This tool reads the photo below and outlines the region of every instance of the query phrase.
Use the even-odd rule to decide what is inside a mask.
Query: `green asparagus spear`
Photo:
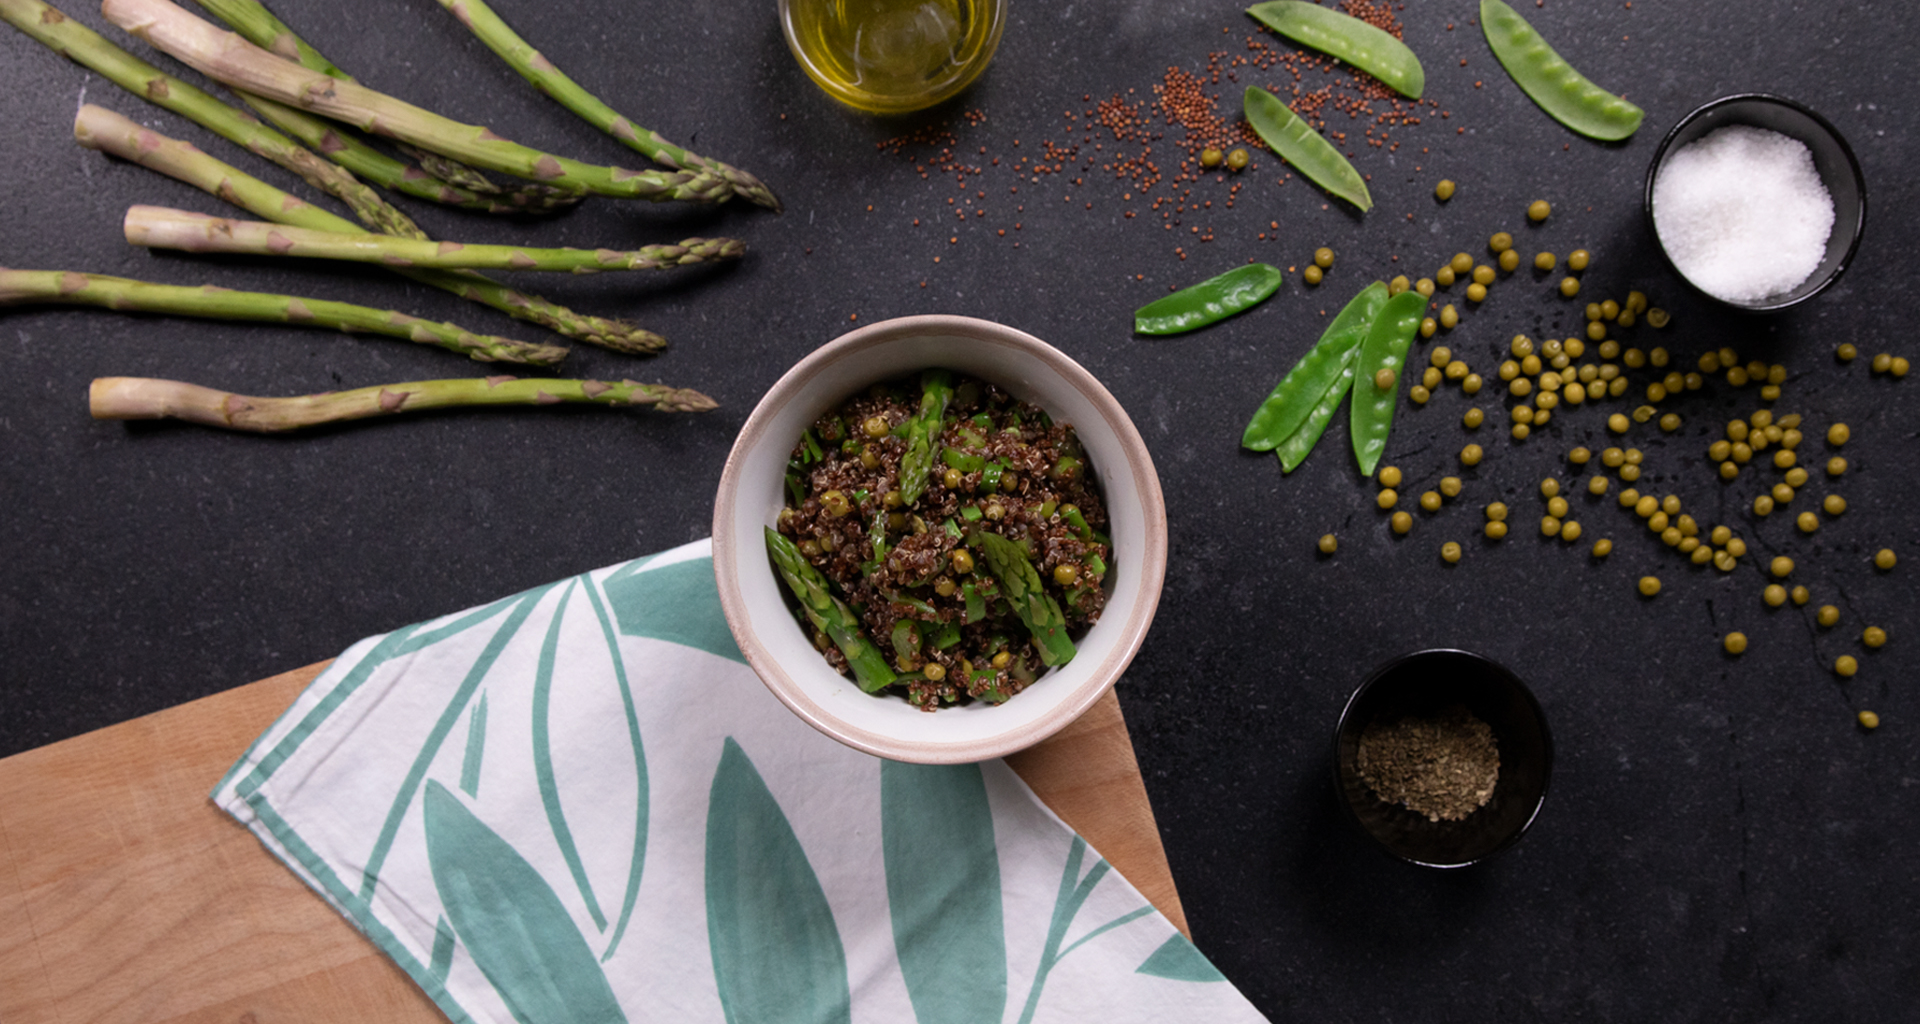
[[[662,201],[722,202],[733,195],[729,184],[710,171],[639,171],[591,165],[544,153],[504,139],[480,126],[462,124],[354,83],[332,78],[292,63],[216,27],[163,0],[105,0],[101,13],[113,23],[230,87],[343,121],[360,129],[430,149],[476,167],[559,186],[580,188],[601,195]]]
[[[261,3],[256,0],[194,0],[198,5],[226,23],[243,37],[272,53],[334,78],[352,80],[351,76],[333,64],[296,34]]]
[[[537,248],[408,240],[373,234],[351,234],[208,216],[194,212],[138,204],[128,210],[123,226],[129,244],[186,251],[322,258],[410,267],[588,272],[612,270],[650,270],[735,258],[744,253],[744,244],[736,239],[689,238],[675,245],[649,246],[633,251]]]
[[[557,363],[568,353],[564,347],[531,344],[505,338],[476,335],[452,323],[433,323],[399,313],[328,300],[229,290],[210,286],[180,287],[78,272],[12,270],[0,268],[0,306],[36,303],[86,305],[119,310],[180,315],[218,319],[275,322],[376,333],[448,349],[480,362],[498,361],[547,366]]]
[[[945,370],[927,370],[922,376],[923,394],[918,412],[906,425],[906,447],[899,464],[899,487],[905,505],[911,506],[924,491],[936,460],[944,427],[944,413],[953,393],[951,374]]]
[[[1044,664],[1054,666],[1065,664],[1075,656],[1076,648],[1067,633],[1065,617],[1056,600],[1045,592],[1037,570],[1019,544],[1005,537],[985,530],[969,534],[969,542],[984,558],[990,572],[998,580],[1013,611],[1029,629]]]
[[[464,181],[458,183],[389,156],[333,123],[282,104],[241,92],[238,97],[262,117],[324,157],[365,180],[424,200],[492,214],[543,214],[567,208],[582,200],[585,193],[530,182],[508,191],[488,181],[485,190],[472,188]]]
[[[510,28],[483,0],[438,0],[454,16],[525,79],[578,116],[657,163],[673,169],[692,168],[713,171],[725,179],[734,194],[779,213],[782,208],[780,201],[765,184],[749,173],[683,149],[621,115],[566,75]],[[254,0],[212,0],[229,3],[250,3]]]
[[[300,176],[314,186],[343,200],[361,220],[385,234],[422,239],[426,236],[412,221],[342,167],[336,167],[200,89],[165,74],[39,0],[0,0],[0,17],[54,51],[97,72],[133,94],[191,120]]]
[[[585,195],[581,192],[530,183],[508,192],[465,166],[436,157],[441,163],[412,166],[391,157],[324,120],[289,106],[241,92],[238,97],[262,117],[327,158],[367,181],[426,200],[491,213],[546,213],[572,205]],[[310,46],[256,0],[196,0],[254,44],[320,73],[347,81],[354,80]]]
[[[363,233],[366,229],[284,192],[207,155],[187,143],[162,136],[108,110],[90,104],[82,106],[75,119],[75,137],[80,144],[141,165],[176,178],[276,223],[342,233]],[[548,300],[503,286],[475,272],[396,268],[396,272],[581,341],[636,355],[657,352],[667,344],[663,337],[623,321],[583,315]]]
[[[892,684],[897,678],[878,647],[866,638],[852,609],[830,592],[828,581],[806,561],[792,541],[771,528],[764,530],[769,555],[810,622],[829,637],[841,650],[853,670],[856,681],[865,692],[876,692]]]
[[[262,433],[274,433],[329,423],[439,408],[584,403],[612,406],[650,406],[661,412],[701,412],[717,407],[712,399],[696,391],[628,381],[529,379],[497,377],[407,382],[296,397],[250,397],[178,381],[119,377],[95,379],[90,388],[90,413],[96,419],[176,419],[214,427]]]

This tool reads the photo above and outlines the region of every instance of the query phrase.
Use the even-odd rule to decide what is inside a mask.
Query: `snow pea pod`
[[[1135,312],[1135,333],[1151,335],[1169,335],[1187,332],[1221,320],[1250,308],[1272,295],[1282,283],[1283,273],[1279,268],[1266,264],[1249,264],[1234,269],[1143,306]]]
[[[1501,0],[1480,0],[1480,18],[1486,38],[1498,60],[1524,92],[1555,120],[1580,134],[1602,141],[1618,141],[1630,137],[1642,123],[1644,113],[1639,107],[1595,85],[1563,59],[1519,14]]]
[[[1428,299],[1417,291],[1409,290],[1389,299],[1373,322],[1366,339],[1361,343],[1355,369],[1350,424],[1354,453],[1362,475],[1370,476],[1385,450],[1399,393],[1399,375],[1405,363],[1408,349],[1426,310]],[[1376,376],[1383,370],[1392,373],[1392,382],[1385,388],[1377,387]]]
[[[1372,207],[1370,194],[1362,177],[1332,144],[1308,125],[1274,94],[1257,86],[1249,86],[1244,97],[1244,114],[1258,135],[1281,157],[1322,188],[1366,211]]]
[[[1416,55],[1403,42],[1383,30],[1343,13],[1300,0],[1274,0],[1249,7],[1247,13],[1282,36],[1345,61],[1413,100],[1419,99],[1424,87],[1424,71]]]
[[[1357,345],[1348,350],[1341,363],[1342,368],[1339,376],[1314,407],[1306,420],[1275,449],[1282,466],[1283,474],[1292,472],[1309,454],[1347,396],[1356,373],[1359,349]]]
[[[1257,410],[1243,432],[1242,446],[1254,450],[1271,450],[1290,437],[1308,419],[1315,406],[1342,375],[1342,366],[1366,337],[1375,318],[1388,299],[1387,285],[1376,281],[1357,294],[1326,328],[1318,342],[1292,367]]]

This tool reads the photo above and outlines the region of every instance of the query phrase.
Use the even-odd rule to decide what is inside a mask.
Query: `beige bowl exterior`
[[[776,382],[748,419],[729,455],[717,494],[713,532],[714,563],[720,599],[729,626],[748,662],[777,698],[816,729],[856,749],[894,760],[930,764],[967,763],[1003,756],[1044,740],[1082,714],[1114,684],[1139,649],[1155,613],[1166,567],[1167,539],[1164,501],[1155,468],[1139,433],[1113,396],[1082,367],[1057,349],[1023,332],[988,321],[958,316],[916,316],[880,322],[847,333],[808,355]],[[972,704],[927,714],[896,696],[871,696],[828,666],[787,610],[782,584],[765,554],[763,528],[773,525],[783,502],[785,465],[801,431],[847,396],[873,383],[937,366],[992,382],[1074,426],[1106,498],[1114,549],[1109,601],[1101,618],[1079,643],[1078,655],[1003,705]]]

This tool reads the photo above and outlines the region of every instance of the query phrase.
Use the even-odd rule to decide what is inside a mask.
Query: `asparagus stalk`
[[[552,155],[501,138],[485,128],[457,122],[352,82],[339,80],[294,64],[189,14],[166,0],[105,0],[101,11],[108,20],[213,78],[237,89],[342,121],[364,130],[430,149],[477,167],[558,186],[576,188],[607,196],[665,201],[723,202],[733,194],[725,179],[707,170],[641,171],[592,165]]]
[[[196,87],[165,74],[39,0],[0,0],[0,17],[54,51],[97,72],[133,94],[191,120],[300,176],[306,182],[344,201],[358,218],[386,234],[418,238],[426,236],[413,222],[343,168],[328,163],[287,138]]]
[[[365,229],[250,176],[206,154],[187,143],[162,136],[111,111],[90,104],[81,106],[75,120],[75,135],[80,144],[158,171],[213,194],[262,218],[286,225],[346,233],[365,233]],[[396,272],[581,341],[632,354],[654,353],[665,347],[665,338],[624,321],[583,315],[544,299],[503,286],[476,273],[395,267]]]
[[[670,168],[695,168],[713,171],[725,179],[734,194],[779,213],[783,206],[770,189],[755,176],[719,161],[709,159],[672,144],[654,132],[633,123],[575,82],[510,28],[483,0],[439,0],[461,23],[535,87],[589,123],[657,163]],[[255,0],[201,0],[205,3],[250,4]]]
[[[327,158],[367,181],[426,200],[491,213],[546,213],[574,204],[584,193],[531,184],[509,192],[448,160],[452,167],[410,166],[362,142],[357,136],[339,131],[329,122],[286,105],[241,92],[238,97],[262,117]],[[253,0],[198,0],[201,6],[222,19],[254,44],[323,74],[350,81],[351,77],[316,51],[263,6]],[[458,177],[442,172],[455,169]]]
[[[86,305],[119,310],[202,317],[214,319],[262,321],[335,328],[343,331],[376,333],[448,349],[480,362],[505,362],[551,366],[568,354],[564,347],[532,344],[505,338],[477,335],[451,323],[434,323],[404,314],[335,301],[232,290],[210,286],[180,287],[78,272],[12,270],[0,268],[0,306],[40,303]]]
[[[983,556],[992,575],[999,581],[1013,611],[1027,627],[1044,664],[1051,666],[1063,665],[1074,657],[1077,649],[1067,634],[1065,616],[1054,598],[1045,593],[1037,570],[1018,544],[999,534],[981,531],[970,535],[969,541]]]
[[[557,271],[592,273],[607,270],[652,270],[739,257],[745,245],[737,239],[688,238],[678,244],[649,246],[633,251],[544,248],[411,240],[367,233],[351,234],[224,218],[157,206],[137,205],[129,208],[123,223],[129,244],[186,251],[321,258],[409,267]]]
[[[862,690],[871,693],[891,685],[897,678],[879,648],[867,639],[854,612],[846,603],[831,593],[827,579],[807,562],[792,541],[771,528],[766,528],[764,532],[769,555],[779,573],[797,599],[807,619],[831,639],[846,657]]]
[[[944,427],[944,413],[954,391],[949,371],[935,369],[922,374],[923,395],[917,414],[906,423],[906,447],[899,462],[898,483],[904,503],[910,505],[918,499],[928,483]]]
[[[510,191],[486,181],[485,189],[472,187],[469,181],[452,182],[443,176],[393,158],[326,120],[282,104],[241,92],[238,97],[262,117],[308,147],[362,179],[425,200],[493,214],[541,214],[568,208],[583,198],[586,193],[528,182]]]
[[[716,408],[714,400],[696,391],[627,381],[528,379],[497,377],[407,382],[295,397],[250,397],[183,382],[144,378],[113,377],[94,379],[90,388],[90,414],[96,419],[176,419],[214,427],[271,434],[329,423],[441,408],[582,403],[612,406],[650,406],[660,412],[700,412]]]

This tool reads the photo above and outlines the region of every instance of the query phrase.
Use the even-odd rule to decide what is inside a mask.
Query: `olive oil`
[[[931,106],[960,92],[985,68],[997,47],[1003,25],[1006,0],[782,0],[781,8],[787,41],[807,74],[830,96],[857,109],[879,113],[899,113]]]

